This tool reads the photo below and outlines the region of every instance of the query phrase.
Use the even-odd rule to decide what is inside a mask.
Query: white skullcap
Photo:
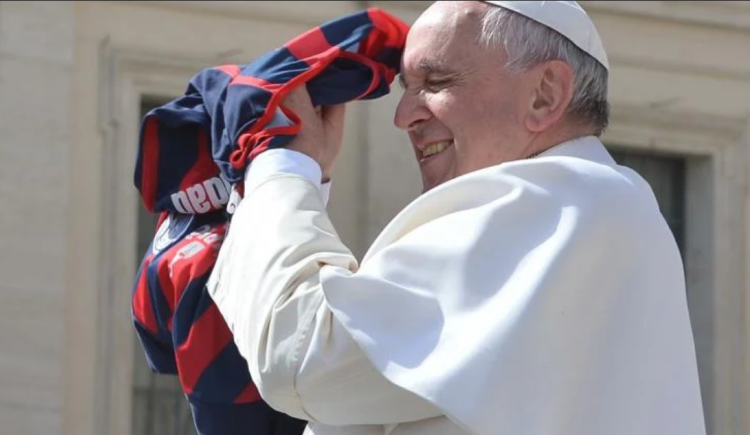
[[[609,71],[608,59],[601,40],[593,22],[584,10],[574,1],[484,1],[491,4],[511,10],[548,27],[556,31],[568,39],[581,49],[593,57]]]

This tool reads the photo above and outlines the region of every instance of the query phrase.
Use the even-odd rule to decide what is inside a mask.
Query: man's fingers
[[[344,123],[345,113],[346,104],[340,104],[333,106],[327,106],[323,107],[322,112],[322,117],[325,122],[331,125],[341,125]]]
[[[305,85],[302,85],[291,90],[284,99],[282,103],[284,106],[298,114],[298,116],[304,117],[304,114],[312,113],[315,112],[309,94]]]
[[[343,124],[345,115],[345,104],[330,106],[320,106],[314,107],[311,100],[308,92],[305,86],[300,86],[291,90],[283,100],[283,105],[294,112],[303,119],[314,114],[325,123],[332,125],[336,125]]]

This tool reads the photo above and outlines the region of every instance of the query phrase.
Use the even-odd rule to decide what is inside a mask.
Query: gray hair
[[[540,63],[552,60],[561,60],[570,65],[574,74],[574,93],[568,111],[571,116],[595,127],[597,135],[601,135],[608,126],[610,106],[607,99],[608,85],[608,70],[594,58],[579,48],[569,40],[557,32],[520,14],[501,7],[489,7],[482,17],[479,44],[488,48],[496,48],[502,44],[508,55],[507,69],[511,74],[522,72]]]

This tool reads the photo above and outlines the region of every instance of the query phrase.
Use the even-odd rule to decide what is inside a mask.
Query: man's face
[[[507,57],[503,49],[490,50],[479,47],[476,42],[481,27],[480,14],[487,5],[480,2],[436,2],[414,24],[408,36],[404,54],[400,79],[405,89],[395,115],[396,126],[407,131],[419,162],[425,191],[461,175],[521,157],[526,138],[523,126],[523,117],[530,100],[530,83],[523,73],[513,76],[506,73],[504,66]]]

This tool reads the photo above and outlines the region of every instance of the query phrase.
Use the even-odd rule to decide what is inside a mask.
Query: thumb
[[[304,120],[317,115],[306,86],[304,84],[290,90],[288,94],[282,99],[282,104],[287,108],[291,110],[303,120]]]
[[[345,117],[345,108],[346,108],[344,104],[337,105],[331,106],[326,106],[322,108],[322,119],[327,125],[336,127],[343,125]]]
[[[327,106],[323,108],[321,116],[323,125],[325,130],[326,141],[328,142],[328,146],[333,148],[333,150],[337,150],[342,146],[345,118],[345,105],[343,104],[333,106]]]

